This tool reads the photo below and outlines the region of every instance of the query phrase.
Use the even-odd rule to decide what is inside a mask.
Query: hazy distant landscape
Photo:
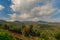
[[[60,40],[60,0],[0,0],[0,40]]]
[[[24,22],[16,21],[12,22],[8,22],[3,20],[0,20],[0,40],[60,40],[60,23],[53,23],[41,21],[37,22],[35,22],[29,21],[31,22],[28,21]]]

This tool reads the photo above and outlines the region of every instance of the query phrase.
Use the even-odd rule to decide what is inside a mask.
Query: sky
[[[41,20],[51,22],[60,22],[60,0],[0,0],[0,20],[13,21],[37,21]]]

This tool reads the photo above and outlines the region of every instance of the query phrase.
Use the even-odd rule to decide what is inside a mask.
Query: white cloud
[[[0,10],[2,10],[4,8],[1,4],[0,6]]]
[[[31,20],[33,21],[39,21],[39,18],[36,18],[36,17]]]
[[[47,0],[12,0],[13,5],[11,5],[11,8],[15,11],[23,11],[24,12],[29,11],[38,5],[36,4],[40,2],[45,2],[45,3],[49,1]]]
[[[51,4],[51,0],[12,0],[12,3],[14,3],[10,6],[14,12],[20,12],[19,16],[18,14],[17,16],[18,13],[12,14],[10,15],[11,19],[17,20],[15,19],[22,20],[24,21],[25,20],[35,20],[33,21],[37,20],[36,21],[44,18],[45,19],[51,17],[48,15],[53,14],[53,12],[57,9],[53,8],[52,2]],[[37,4],[38,3],[44,3],[42,6]]]
[[[41,16],[41,15],[44,16],[52,14],[56,9],[51,6],[53,5],[49,4],[47,4],[42,6],[36,7],[33,9],[32,8],[32,12],[35,14],[36,12],[36,16],[37,14]]]
[[[11,20],[9,21],[15,21],[17,16],[15,13],[13,14],[7,14],[10,16]]]
[[[13,3],[19,5],[21,4],[21,0],[12,0]]]
[[[22,13],[19,17],[23,19],[26,19],[30,17],[30,15],[25,13],[23,15]]]

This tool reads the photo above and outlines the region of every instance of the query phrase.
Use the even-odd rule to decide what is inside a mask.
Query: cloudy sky
[[[18,20],[19,21],[37,21],[42,20],[52,22],[60,22],[60,0],[0,0],[0,20],[14,21]]]

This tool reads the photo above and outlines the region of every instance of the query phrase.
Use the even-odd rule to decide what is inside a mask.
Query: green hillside
[[[44,23],[32,22],[28,23],[30,22],[25,23],[27,22],[4,22],[6,23],[2,22],[4,23],[0,23],[0,40],[60,40],[60,24],[55,24],[57,23],[53,24],[55,23]]]

